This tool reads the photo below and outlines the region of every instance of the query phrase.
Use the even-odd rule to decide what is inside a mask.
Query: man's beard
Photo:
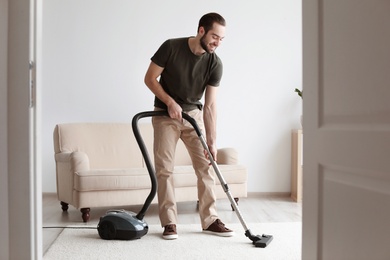
[[[206,42],[205,41],[205,36],[204,34],[200,40],[200,44],[203,49],[209,54],[213,52],[214,51],[211,51],[209,50]]]

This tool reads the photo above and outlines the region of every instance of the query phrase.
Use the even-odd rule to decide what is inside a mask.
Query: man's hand
[[[181,106],[176,103],[174,101],[167,105],[168,113],[170,117],[170,118],[179,120],[181,123],[182,119],[182,110]]]
[[[212,156],[214,161],[216,162],[217,160],[217,149],[215,145],[208,145],[209,150]],[[208,153],[207,150],[204,150],[204,153],[207,159],[211,161]],[[210,163],[211,165],[211,162]]]

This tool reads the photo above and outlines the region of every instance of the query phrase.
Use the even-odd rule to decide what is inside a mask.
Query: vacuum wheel
[[[98,230],[99,235],[102,239],[111,240],[116,238],[116,229],[112,222],[106,221],[104,221],[99,225]]]

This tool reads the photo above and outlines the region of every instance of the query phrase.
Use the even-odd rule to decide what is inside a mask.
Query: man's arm
[[[170,117],[173,118],[177,119],[181,121],[182,119],[182,108],[176,103],[174,99],[165,92],[161,85],[158,81],[158,76],[159,78],[162,72],[163,72],[164,68],[159,66],[153,62],[151,62],[147,71],[145,75],[144,81],[148,88],[153,92],[155,96],[167,105],[168,111]]]
[[[217,93],[218,87],[207,85],[205,93],[205,97],[203,117],[205,126],[207,144],[211,153],[213,156],[214,160],[217,160],[216,131],[217,111]]]

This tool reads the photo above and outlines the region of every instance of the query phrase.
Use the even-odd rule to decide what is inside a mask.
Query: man
[[[167,110],[170,117],[156,117],[152,118],[154,130],[154,148],[155,164],[158,186],[158,193],[159,213],[161,224],[164,228],[163,239],[174,239],[178,237],[176,228],[177,220],[177,211],[172,174],[174,167],[175,148],[179,138],[183,141],[191,157],[198,181],[199,214],[203,231],[222,236],[233,236],[233,231],[227,228],[218,218],[215,204],[216,200],[214,192],[214,179],[210,172],[209,161],[197,135],[192,126],[182,118],[182,112],[187,113],[195,119],[202,130],[206,132],[207,144],[214,159],[217,160],[216,133],[216,99],[217,91],[222,75],[222,62],[214,52],[224,38],[225,34],[225,19],[217,13],[207,13],[200,19],[196,36],[168,40],[163,43],[151,59],[151,62],[145,76],[145,83],[155,96],[154,106],[156,110]],[[204,94],[204,106],[200,101]]]

